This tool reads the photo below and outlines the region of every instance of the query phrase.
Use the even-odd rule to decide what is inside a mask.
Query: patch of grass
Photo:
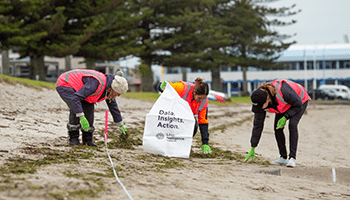
[[[62,151],[53,149],[45,148],[41,148],[37,149],[28,147],[24,149],[24,153],[35,155],[33,154],[41,154],[45,156],[43,159],[35,160],[28,159],[19,157],[11,158],[10,157],[9,162],[5,163],[3,167],[0,168],[0,174],[24,174],[29,173],[31,174],[36,173],[36,169],[39,167],[52,164],[67,163],[78,163],[78,159],[88,159],[94,156],[94,153],[85,151],[79,150],[79,147],[73,148],[69,151]]]
[[[0,190],[1,192],[4,191],[17,189],[13,186],[0,186]]]
[[[183,160],[179,158],[175,158],[165,157],[160,155],[150,154],[146,154],[144,155],[139,155],[136,157],[139,161],[140,160],[147,162],[147,165],[142,167],[135,168],[136,170],[141,171],[147,171],[164,172],[165,169],[179,168],[186,167],[186,166],[187,165],[183,164]]]
[[[25,86],[28,87],[40,90],[42,90],[42,88],[53,89],[55,89],[55,83],[48,82],[42,81],[38,81],[29,79],[14,77],[3,75],[0,74],[0,82],[4,82],[9,84],[12,85],[20,84]]]
[[[157,163],[152,166],[154,167],[158,170],[173,168],[181,167],[185,167],[185,165],[180,162],[182,160],[178,159],[173,159],[169,160],[164,160],[159,162],[161,163]]]
[[[112,126],[108,132],[108,140],[112,140],[107,143],[108,148],[113,149],[119,148],[126,149],[134,149],[134,146],[137,146],[142,145],[142,140],[143,130],[142,132],[140,128],[128,128],[128,130],[126,134],[122,133],[119,131],[119,127],[114,127]],[[96,132],[103,137],[104,137],[104,130],[100,130]],[[104,145],[104,141],[100,141],[95,144],[99,145]],[[121,134],[114,134],[118,132]]]
[[[49,195],[50,196],[57,200],[63,200],[67,197],[63,194],[59,193],[48,193]]]
[[[239,161],[245,158],[243,155],[237,152],[233,152],[228,150],[221,150],[221,149],[216,147],[212,147],[212,152],[208,154],[200,153],[193,153],[192,152],[191,157],[198,158],[213,158],[229,160],[234,160]]]
[[[80,190],[70,191],[68,192],[70,196],[76,197],[82,199],[86,199],[86,197],[94,198],[99,197],[98,193],[104,191],[108,190],[107,189],[104,185],[101,179],[100,178],[92,177],[88,177],[90,178],[83,177],[82,179],[86,181],[92,181],[98,185],[99,186],[91,186],[89,189],[85,190]]]
[[[123,97],[137,99],[145,100],[147,101],[154,102],[158,99],[160,95],[159,93],[145,92],[128,92],[124,94]]]

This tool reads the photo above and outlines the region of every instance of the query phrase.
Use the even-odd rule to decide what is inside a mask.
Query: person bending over
[[[120,127],[121,131],[125,133],[127,131],[123,123],[122,117],[115,98],[118,96],[125,94],[128,89],[128,84],[121,71],[117,72],[120,75],[106,74],[93,70],[81,69],[77,69],[68,71],[60,75],[56,83],[56,90],[67,105],[70,111],[69,116],[69,121],[67,125],[69,140],[69,145],[73,146],[76,145],[80,145],[79,136],[79,128],[82,132],[82,141],[84,145],[92,146],[96,146],[93,142],[93,133],[95,129],[93,125],[94,121],[94,107],[95,103],[106,100],[109,110],[113,117],[114,122]]]
[[[271,164],[280,165],[285,165],[288,167],[295,167],[298,139],[298,124],[307,107],[307,104],[310,98],[304,87],[297,83],[287,80],[282,80],[278,79],[271,82],[265,83],[258,87],[251,95],[252,107],[252,112],[254,112],[254,119],[252,133],[250,143],[251,141],[251,150],[247,155],[245,161],[246,161],[250,158],[254,159],[255,153],[255,149],[258,145],[264,125],[264,121],[266,116],[266,110],[272,113],[275,113],[274,126],[275,137],[278,147],[280,156],[276,161],[272,161]],[[290,147],[289,160],[287,160],[287,152],[285,142],[285,136],[283,130],[287,120],[289,120]]]
[[[168,83],[172,86],[182,99],[184,99],[189,105],[192,111],[192,113],[198,117],[198,121],[195,121],[195,126],[194,130],[193,137],[195,136],[198,130],[198,125],[201,134],[202,144],[201,150],[205,153],[211,153],[211,149],[209,146],[209,137],[208,126],[209,122],[208,113],[208,106],[209,100],[206,98],[209,92],[209,88],[208,84],[204,82],[202,78],[195,78],[195,84],[188,82],[179,81],[174,83],[170,82]],[[166,80],[158,84],[158,91],[163,92],[166,86]]]

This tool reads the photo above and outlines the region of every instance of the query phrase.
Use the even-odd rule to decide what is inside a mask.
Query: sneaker
[[[270,162],[271,164],[276,165],[286,165],[288,162],[288,160],[283,158],[284,157],[279,157],[277,160]]]
[[[286,166],[289,167],[293,167],[293,169],[296,165],[295,164],[295,159],[294,158],[290,158]]]

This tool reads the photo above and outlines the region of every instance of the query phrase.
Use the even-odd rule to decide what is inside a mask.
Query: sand
[[[256,150],[256,161],[244,163],[243,158],[250,149],[250,139],[253,116],[249,104],[239,104],[232,106],[209,105],[210,131],[210,145],[214,152],[231,152],[230,160],[222,156],[206,156],[201,154],[199,143],[199,134],[195,137],[192,146],[193,152],[189,159],[157,156],[143,152],[142,145],[133,145],[133,149],[118,148],[111,146],[108,150],[119,178],[127,191],[133,199],[185,199],[189,200],[198,199],[350,199],[350,133],[349,128],[350,106],[337,104],[327,105],[310,103],[299,125],[299,140],[296,164],[296,168],[269,165],[267,161],[275,160],[279,155],[273,132],[273,114],[268,114],[260,143]],[[96,104],[95,121],[96,132],[94,136],[96,143],[100,142],[98,148],[90,148],[83,146],[73,148],[68,146],[66,125],[68,118],[68,108],[59,97],[56,91],[45,89],[41,91],[20,85],[9,85],[0,82],[0,199],[105,199],[130,199],[113,174],[112,166],[108,158],[101,134],[104,128],[104,116],[107,105],[103,102]],[[121,97],[117,99],[127,129],[131,132],[139,130],[141,134],[131,136],[142,141],[142,131],[145,124],[145,117],[154,103]],[[46,158],[55,154],[57,159],[65,159],[63,155],[78,155],[81,159],[76,158],[71,160],[38,165]],[[20,164],[12,165],[15,161],[36,166],[34,171],[23,173],[11,173],[11,170],[19,169]],[[110,135],[119,136],[118,128],[110,123]],[[116,143],[110,139],[108,144]],[[284,131],[288,139],[288,130]],[[45,153],[45,149],[52,153]]]

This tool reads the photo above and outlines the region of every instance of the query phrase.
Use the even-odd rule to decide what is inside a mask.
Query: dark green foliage
[[[189,67],[195,69],[208,70],[212,71],[212,89],[221,90],[220,69],[235,66],[241,66],[243,73],[243,91],[247,91],[246,72],[248,65],[264,69],[273,67],[273,61],[279,57],[279,53],[295,42],[286,43],[282,42],[292,36],[282,35],[274,30],[272,26],[287,26],[297,22],[293,20],[286,22],[280,21],[278,17],[291,16],[300,11],[293,11],[294,7],[271,8],[266,5],[276,0],[177,0],[170,1],[148,0],[130,0],[126,1],[118,0],[82,0],[78,1],[64,0],[13,0],[0,2],[0,40],[2,49],[19,48],[22,57],[30,55],[31,61],[30,67],[32,79],[37,73],[43,81],[45,76],[44,56],[50,56],[63,57],[68,55],[83,56],[89,64],[99,60],[116,60],[131,54],[140,57],[143,65],[141,70],[148,73],[143,73],[142,82],[143,91],[153,91],[153,78],[151,67],[154,64],[170,67]]]
[[[234,27],[236,32],[230,36],[231,41],[226,47],[227,56],[235,58],[235,64],[242,67],[243,75],[243,93],[247,95],[247,88],[246,71],[248,66],[252,66],[265,69],[271,67],[273,65],[273,61],[280,56],[280,52],[286,49],[296,42],[284,43],[283,40],[290,38],[290,35],[282,35],[273,29],[273,26],[283,26],[295,24],[297,22],[293,20],[290,22],[283,22],[276,18],[271,17],[275,17],[292,16],[301,11],[291,11],[295,7],[288,8],[284,7],[277,9],[268,7],[268,4],[276,0],[264,0],[260,1],[246,0],[235,0],[234,6],[228,7],[224,12],[224,16],[231,21],[226,21],[226,25],[229,27]]]

